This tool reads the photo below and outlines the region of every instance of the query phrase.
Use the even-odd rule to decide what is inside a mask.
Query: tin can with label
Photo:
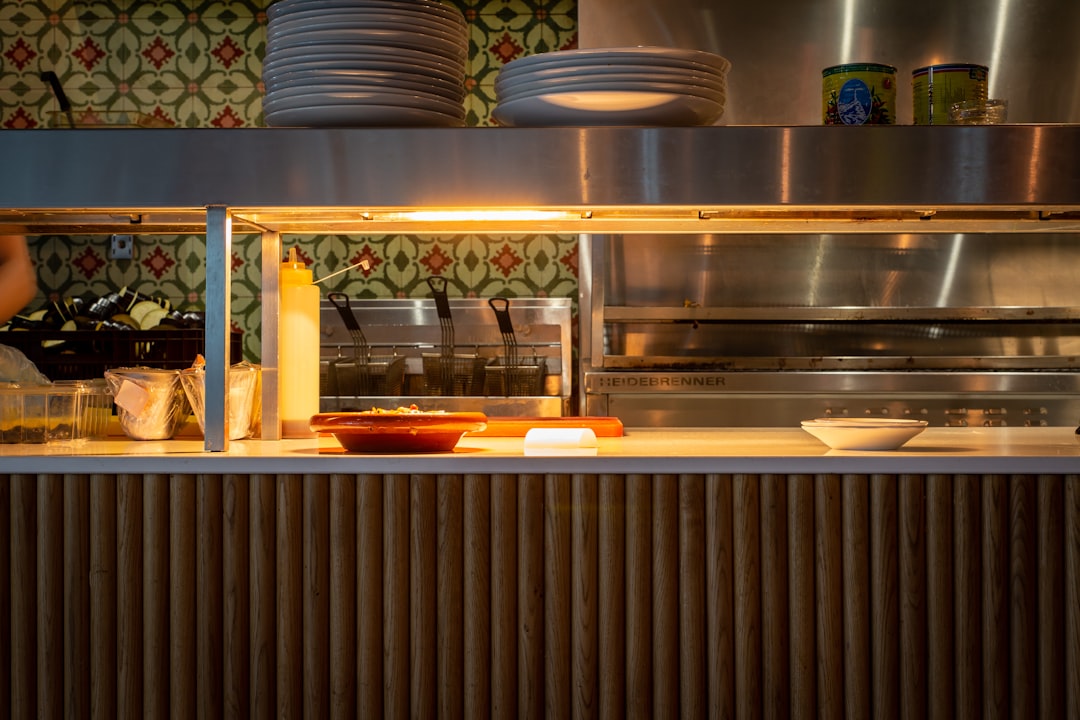
[[[822,70],[823,86],[823,125],[837,125],[893,124],[895,120],[896,67],[875,63],[849,63],[829,67]]]
[[[912,76],[913,106],[913,120],[916,125],[950,124],[949,109],[955,103],[966,101],[985,102],[987,98],[988,86],[988,67],[974,64],[937,64],[914,70]]]

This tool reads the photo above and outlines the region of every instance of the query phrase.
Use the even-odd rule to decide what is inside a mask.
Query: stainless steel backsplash
[[[897,124],[912,124],[911,74],[914,69],[939,62],[975,63],[989,66],[989,96],[1009,99],[1009,123],[1080,122],[1080,1],[1067,0],[877,0],[868,3],[851,0],[663,0],[579,0],[580,44],[582,48],[657,45],[714,51],[732,61],[727,108],[722,124],[820,125],[822,68],[849,62],[878,62],[897,66]]]

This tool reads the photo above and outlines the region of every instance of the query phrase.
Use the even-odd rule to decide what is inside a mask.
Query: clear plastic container
[[[54,386],[76,387],[80,393],[79,405],[76,421],[76,437],[82,439],[97,439],[106,437],[113,407],[112,392],[107,381],[103,378],[96,379],[55,381]]]
[[[253,436],[260,420],[261,403],[257,402],[260,386],[260,366],[245,362],[232,365],[229,374],[228,423],[228,434],[230,440],[238,440]],[[180,372],[182,386],[196,417],[201,431],[205,432],[205,367],[201,364]]]
[[[125,434],[136,440],[160,440],[171,439],[189,417],[191,409],[180,383],[180,371],[174,370],[136,367],[132,368],[119,368],[106,371],[105,376],[113,393],[120,425]]]
[[[82,392],[79,388],[70,386],[50,385],[21,386],[17,384],[5,383],[0,386],[0,443],[8,444],[27,443],[39,444],[46,443],[66,443],[78,439],[77,423]]]

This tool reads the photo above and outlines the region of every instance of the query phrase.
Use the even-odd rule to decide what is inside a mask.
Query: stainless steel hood
[[[989,66],[989,94],[1008,99],[1010,123],[1080,122],[1080,3],[1070,0],[898,0],[815,2],[804,0],[773,0],[766,2],[726,0],[580,0],[579,11],[580,47],[655,45],[714,51],[732,61],[725,124],[817,125],[821,123],[821,69],[846,62],[881,62],[897,67],[897,124],[912,124],[911,74],[916,68],[943,62],[975,63]]]

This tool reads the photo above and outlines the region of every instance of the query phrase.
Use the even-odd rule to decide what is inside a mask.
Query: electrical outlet
[[[127,235],[115,234],[110,236],[109,258],[114,260],[129,259],[133,259],[134,247],[134,235]]]

